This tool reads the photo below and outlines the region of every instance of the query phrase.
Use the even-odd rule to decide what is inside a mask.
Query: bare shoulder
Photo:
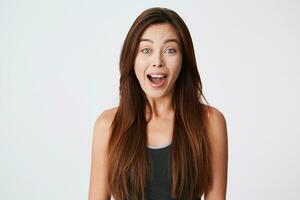
[[[94,124],[94,143],[102,144],[102,146],[106,146],[110,136],[111,132],[111,125],[117,111],[118,107],[115,107],[102,111],[95,121]]]
[[[207,118],[208,136],[212,143],[218,147],[228,148],[227,147],[227,142],[228,138],[227,133],[227,123],[224,115],[220,110],[215,107],[206,105],[205,108]]]
[[[205,105],[205,109],[208,120],[208,124],[211,129],[218,130],[223,129],[224,132],[224,127],[226,130],[226,120],[224,114],[218,109],[216,107]]]
[[[97,118],[94,123],[94,127],[100,129],[98,128],[102,129],[107,130],[109,129],[112,122],[115,116],[116,112],[118,108],[119,107],[114,107],[103,111]]]

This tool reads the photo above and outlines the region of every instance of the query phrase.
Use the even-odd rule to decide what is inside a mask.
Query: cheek
[[[168,66],[170,66],[169,69],[170,69],[172,74],[175,76],[176,76],[180,73],[182,62],[182,61],[181,57],[177,57],[168,61]]]
[[[146,65],[147,67],[145,60],[138,57],[135,60],[134,67],[135,73],[139,81],[140,81],[144,79],[144,75],[145,75],[144,73],[146,69]]]

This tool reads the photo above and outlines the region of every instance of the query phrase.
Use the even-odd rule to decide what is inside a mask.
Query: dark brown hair
[[[190,199],[197,197],[201,197],[208,189],[211,184],[211,166],[209,157],[210,149],[207,134],[207,115],[206,109],[210,107],[203,103],[202,96],[207,101],[202,92],[202,83],[198,72],[192,40],[188,28],[180,16],[175,12],[166,8],[155,7],[146,10],[139,15],[131,27],[127,35],[122,48],[120,59],[120,83],[119,81],[120,99],[119,106],[112,124],[112,131],[108,146],[108,172],[109,192],[117,200],[124,200],[129,198],[129,193],[132,193],[135,200],[141,195],[143,200],[145,200],[145,189],[149,176],[148,168],[147,137],[146,128],[148,121],[146,120],[145,111],[147,105],[149,106],[151,116],[152,114],[151,107],[139,83],[134,71],[134,63],[140,38],[142,34],[149,25],[165,23],[171,24],[175,29],[180,38],[182,53],[182,67],[174,88],[172,103],[175,113],[173,135],[170,160],[173,184],[172,189],[172,197]]]

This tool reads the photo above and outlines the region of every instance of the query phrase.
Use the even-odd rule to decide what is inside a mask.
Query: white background
[[[90,170],[90,159],[93,123],[102,111],[118,104],[119,70],[118,64],[121,47],[127,33],[134,19],[145,9],[156,6],[166,7],[174,10],[184,19],[190,30],[195,48],[199,72],[202,79],[205,95],[211,105],[219,109],[226,117],[229,141],[229,162],[227,200],[265,200],[300,199],[299,184],[300,173],[299,166],[299,133],[300,98],[299,59],[299,18],[300,9],[299,1],[263,0],[243,1],[239,0],[217,1],[140,1],[98,1],[53,0],[49,1],[33,0],[22,1],[10,0],[0,0],[0,170],[0,199],[7,200],[78,200],[87,199]]]

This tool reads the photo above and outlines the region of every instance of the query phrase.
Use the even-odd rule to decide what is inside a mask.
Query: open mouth
[[[153,75],[148,74],[147,77],[150,81],[150,85],[153,87],[158,88],[156,87],[160,87],[165,83],[167,76],[168,75],[162,74],[151,74]]]

